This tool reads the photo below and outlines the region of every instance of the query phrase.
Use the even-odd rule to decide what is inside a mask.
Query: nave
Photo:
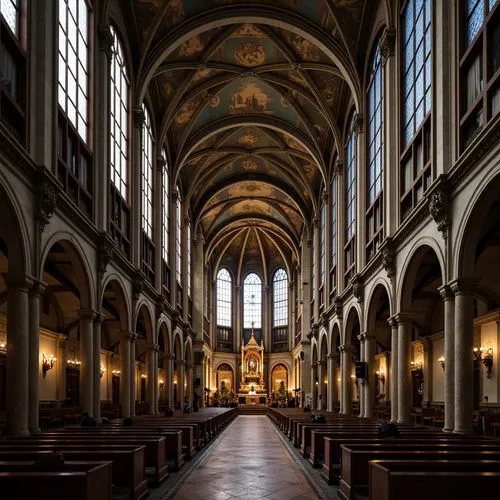
[[[194,467],[173,498],[177,500],[224,500],[232,498],[254,499],[263,498],[274,500],[316,500],[318,496],[307,480],[302,468],[283,443],[268,417],[263,415],[241,415],[236,418],[200,464]]]

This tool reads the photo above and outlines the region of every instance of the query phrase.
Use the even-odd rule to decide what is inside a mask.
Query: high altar
[[[246,346],[242,338],[241,355],[241,369],[242,375],[241,382],[238,394],[239,397],[245,397],[246,404],[259,404],[260,397],[267,397],[267,393],[264,382],[264,350],[263,341],[260,346],[256,340],[252,329],[252,334]]]

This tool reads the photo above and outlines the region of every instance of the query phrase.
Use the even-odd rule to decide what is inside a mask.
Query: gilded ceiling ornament
[[[259,44],[252,42],[244,42],[236,46],[233,52],[233,56],[236,63],[242,66],[251,67],[261,65],[265,62],[266,56],[265,50],[263,46]]]
[[[191,38],[183,43],[179,48],[179,56],[183,56],[190,57],[197,54],[201,53],[204,48],[204,45],[201,39],[197,34]]]

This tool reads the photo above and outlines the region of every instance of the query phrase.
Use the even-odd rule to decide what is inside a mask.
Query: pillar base
[[[468,434],[473,434],[473,429],[454,429],[453,432],[455,434],[465,435]]]
[[[29,430],[30,434],[41,434],[42,432],[40,428],[41,427],[38,427],[34,428],[30,428]]]
[[[450,428],[444,428],[443,427],[442,432],[449,433],[453,433],[454,431],[454,429]]]
[[[410,419],[398,419],[397,422],[399,424],[407,424],[411,423]]]

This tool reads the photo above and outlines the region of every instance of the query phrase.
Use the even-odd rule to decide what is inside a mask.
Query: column
[[[133,417],[135,416],[136,390],[136,382],[137,378],[136,367],[136,348],[135,343],[137,339],[137,334],[133,333],[130,336],[130,363],[128,369],[130,376],[130,416]]]
[[[389,382],[391,406],[391,422],[397,422],[398,418],[398,382],[397,378],[398,368],[398,325],[395,317],[390,317],[388,321],[391,328],[391,348],[390,371],[386,376],[388,376]]]
[[[375,360],[376,338],[374,334],[365,333],[364,336],[365,340],[364,345],[365,361],[367,364],[367,368],[366,379],[364,383],[364,418],[374,418],[375,388],[377,381],[375,375]]]
[[[359,416],[364,417],[365,410],[364,403],[365,403],[364,398],[365,381],[359,378],[357,381],[358,386],[359,398]],[[360,361],[365,362],[365,339],[364,334],[361,334],[357,337],[360,343]]]
[[[317,377],[317,362],[315,363],[311,363],[310,370],[310,374],[311,396],[311,409],[316,409],[318,390],[318,386],[316,385]]]
[[[162,192],[163,186],[163,175],[166,162],[162,155],[160,154],[156,156],[155,180],[154,189],[155,189],[154,204],[154,228],[157,228],[154,233],[155,237],[155,288],[158,293],[162,293],[163,269],[163,250],[164,246],[163,235],[163,196]]]
[[[155,355],[156,344],[151,344],[147,346],[147,363],[146,398],[148,406],[148,415],[155,415]]]
[[[326,355],[327,361],[327,382],[328,380],[327,389],[328,393],[327,400],[327,406],[326,410],[330,412],[334,410],[336,380],[335,379],[335,374],[336,370],[335,363],[335,356],[332,352]]]
[[[348,346],[344,345],[340,346],[341,358],[341,373],[342,371],[341,380],[342,402],[342,414],[352,414],[352,395],[353,391],[352,389],[353,383],[351,377],[351,353]]]
[[[325,366],[326,362],[322,360],[318,362],[317,370],[318,382],[318,391],[317,410],[321,410],[325,409],[324,400],[325,396],[324,393],[324,389],[325,383],[324,385]]]
[[[185,375],[185,371],[186,361],[182,360],[179,360],[178,363],[178,390],[179,402],[182,410],[184,406],[185,388],[184,390]]]
[[[406,423],[410,422],[412,393],[411,390],[411,367],[410,363],[411,341],[412,325],[408,316],[400,312],[396,317],[398,324],[398,368],[397,373],[398,395],[398,423]]]
[[[81,363],[80,368],[80,403],[82,407],[82,411],[93,418],[93,407],[94,403],[93,396],[94,372],[93,335],[93,323],[96,313],[91,310],[80,310],[80,359]]]
[[[423,339],[422,343],[424,352],[423,369],[424,384],[423,393],[423,406],[427,404],[432,402],[433,398],[432,392],[433,380],[433,361],[432,342],[428,339]]]
[[[39,307],[40,295],[45,291],[45,285],[39,281],[34,281],[30,287],[29,296],[29,357],[28,362],[29,366],[28,370],[29,400],[29,411],[28,424],[29,430],[32,434],[40,432],[39,423],[39,387],[40,359],[39,345],[40,341],[40,320]],[[62,362],[58,360],[59,365]]]
[[[29,434],[28,425],[28,414],[29,386],[28,381],[29,339],[29,317],[28,290],[31,283],[26,275],[15,277],[8,276],[7,281],[8,288],[7,309],[7,341],[6,374],[7,381],[6,388],[6,395],[8,414],[7,434],[14,436],[24,436]],[[37,376],[40,369],[37,368]]]
[[[174,368],[173,370],[174,362],[174,354],[170,354],[168,358],[166,358],[167,364],[167,406],[170,410],[174,408],[173,391],[173,376]]]
[[[155,390],[154,405],[154,414],[159,416],[159,401],[160,397],[159,376],[159,370],[158,366],[159,358],[159,346],[156,347],[154,354],[154,377],[155,381],[154,386]]]
[[[131,376],[130,372],[131,340],[131,334],[127,333],[121,337],[119,350],[120,356],[120,394],[121,414],[122,418],[130,417],[130,410],[131,402],[130,397],[131,393],[130,388],[130,380]]]
[[[455,348],[454,353],[455,365],[454,369],[455,381],[455,413],[454,432],[462,434],[472,433],[473,427],[472,415],[473,409],[473,299],[473,288],[477,282],[472,279],[460,278],[450,284],[452,290],[455,296]],[[447,365],[444,370],[449,370]]]
[[[241,351],[242,333],[242,326],[241,309],[242,311],[241,300],[242,286],[236,283],[233,298],[234,296],[235,301],[235,305],[233,313],[234,322],[233,333],[234,343],[236,347],[235,352],[239,353]],[[216,319],[214,316],[212,323],[216,323]]]
[[[102,314],[97,314],[94,321],[93,334],[93,408],[93,416],[95,420],[100,421],[101,417],[101,374],[100,370],[101,366],[101,330],[103,318]]]
[[[133,114],[132,161],[135,168],[131,169],[131,175],[130,184],[132,188],[131,219],[131,241],[132,245],[131,262],[134,267],[140,269],[141,265],[142,226],[141,221],[142,194],[141,190],[142,180],[142,151],[141,151],[143,128],[145,120],[145,115],[141,106],[133,109]]]
[[[169,249],[170,271],[170,288],[171,298],[170,302],[174,310],[177,311],[177,276],[176,272],[177,264],[176,243],[177,225],[176,227],[177,210],[176,206],[178,195],[175,185],[171,185],[172,189],[170,192],[169,229]]]
[[[454,295],[450,286],[444,284],[439,290],[444,303],[444,356],[445,360],[444,375],[444,426],[443,431],[448,432],[452,432],[454,428],[454,414],[455,410],[454,406],[455,390],[455,356],[454,319],[455,309]]]

